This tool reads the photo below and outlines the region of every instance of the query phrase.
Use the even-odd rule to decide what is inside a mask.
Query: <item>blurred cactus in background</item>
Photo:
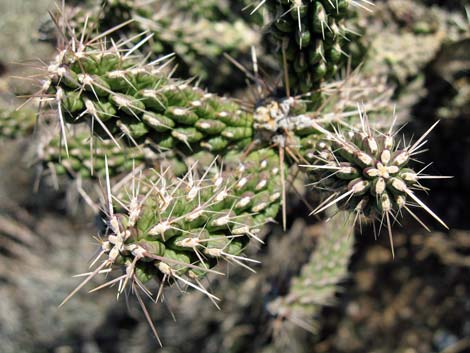
[[[33,110],[25,109],[16,111],[13,108],[9,109],[8,108],[0,111],[0,139],[15,139],[34,134],[33,133],[36,120],[36,114]]]
[[[308,0],[199,1],[91,0],[59,3],[50,9],[50,18],[37,20],[33,38],[43,46],[52,45],[56,54],[43,56],[33,67],[37,72],[26,79],[32,84],[18,86],[0,76],[0,136],[1,149],[25,155],[13,169],[14,157],[4,157],[5,171],[0,176],[8,190],[15,182],[29,185],[27,194],[12,198],[0,190],[5,205],[0,206],[0,260],[6,264],[33,262],[46,268],[64,261],[64,269],[37,283],[56,288],[37,300],[52,301],[64,310],[79,311],[85,299],[90,301],[77,322],[80,326],[87,310],[99,312],[98,319],[86,334],[65,321],[63,339],[56,334],[42,338],[37,350],[24,339],[15,346],[14,333],[0,328],[0,337],[6,337],[7,352],[23,351],[132,352],[161,352],[362,352],[368,339],[378,352],[393,352],[413,346],[418,353],[431,351],[428,345],[407,346],[392,340],[382,350],[364,330],[375,331],[373,319],[394,326],[395,314],[380,313],[383,319],[358,315],[362,295],[391,301],[386,289],[381,290],[379,274],[402,264],[401,271],[413,271],[414,261],[424,268],[436,257],[439,265],[461,269],[468,261],[468,247],[458,230],[449,238],[433,229],[449,229],[445,221],[457,217],[442,205],[441,194],[419,195],[419,191],[428,192],[427,182],[441,191],[448,177],[423,157],[424,147],[440,150],[435,141],[440,117],[452,121],[468,115],[468,67],[469,15],[458,4],[450,10],[428,1]],[[39,226],[41,213],[69,215],[70,225],[64,220],[64,248],[57,230],[50,234]],[[445,333],[430,338],[439,353],[456,342],[443,343],[444,337],[465,337],[464,331],[442,327]],[[86,230],[97,233],[98,251],[94,254],[80,242],[74,250],[72,241]],[[408,309],[407,294],[432,285],[415,273],[399,277],[416,281],[416,286],[397,295]],[[53,286],[56,277],[72,271],[79,272],[75,290],[67,279],[67,290]],[[76,255],[81,262],[42,256],[49,243],[52,252]],[[128,310],[111,303],[111,297],[126,296]],[[432,320],[424,317],[423,326],[435,329],[441,313]],[[10,177],[33,166],[25,181]],[[469,288],[457,290],[455,303],[461,304]],[[31,283],[14,280],[13,288],[28,289]],[[432,232],[425,241],[418,226]],[[86,289],[101,292],[87,297],[81,293]],[[451,277],[448,285],[460,285],[458,277]],[[37,328],[30,326],[28,333],[33,341]],[[44,201],[32,202],[34,191]],[[424,302],[432,302],[436,297],[423,295]],[[0,269],[0,276],[8,278],[8,271]],[[466,175],[465,164],[457,170]],[[356,239],[356,230],[365,236]]]
[[[358,39],[360,35],[352,22],[348,23],[347,19],[352,20],[355,12],[351,8],[353,4],[370,11],[367,5],[372,6],[368,1],[307,1],[280,1],[264,1],[271,14],[272,20],[270,31],[278,43],[279,59],[286,72],[284,82],[288,91],[292,88],[293,93],[299,92],[306,93],[319,86],[320,82],[331,79],[344,64],[348,57],[352,60],[348,47],[349,41],[358,44]]]

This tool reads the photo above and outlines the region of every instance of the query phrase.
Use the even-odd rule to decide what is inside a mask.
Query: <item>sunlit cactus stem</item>
[[[252,142],[252,116],[247,113],[234,101],[216,96],[181,82],[168,78],[157,64],[139,65],[138,59],[117,49],[103,50],[92,46],[74,50],[67,48],[58,55],[55,62],[48,67],[49,77],[45,84],[44,99],[56,104],[59,110],[59,117],[63,132],[65,123],[88,123],[96,135],[116,141],[122,137],[130,145],[138,145],[147,141],[158,146],[162,150],[170,150],[179,149],[182,153],[191,154],[202,148],[216,153],[230,147],[242,148]]]
[[[330,133],[325,131],[326,139],[319,146],[319,151],[314,163],[304,166],[313,172],[314,184],[324,190],[328,190],[329,196],[312,213],[316,214],[320,213],[334,205],[354,213],[357,221],[363,216],[380,222],[380,228],[385,222],[389,235],[393,254],[392,224],[404,211],[408,213],[427,229],[428,228],[409,207],[417,206],[423,208],[426,212],[447,229],[446,224],[427,206],[416,196],[416,190],[428,190],[420,184],[420,180],[446,178],[446,176],[433,176],[424,174],[425,167],[418,172],[413,169],[412,163],[413,157],[422,152],[422,148],[426,143],[425,138],[437,124],[437,122],[415,142],[404,145],[394,131],[394,121],[388,131],[376,131],[370,126],[366,115],[359,112],[361,116],[361,128],[354,131]]]
[[[105,220],[107,231],[101,243],[101,251],[92,263],[102,263],[63,301],[65,302],[98,273],[116,271],[122,273],[94,290],[119,283],[118,294],[122,293],[129,283],[133,289],[148,294],[150,290],[143,287],[152,280],[161,286],[178,282],[198,290],[205,294],[212,300],[218,299],[208,292],[200,280],[221,260],[237,264],[251,270],[251,265],[258,262],[241,255],[249,240],[261,241],[258,237],[261,228],[275,217],[279,210],[281,195],[279,188],[280,173],[278,156],[271,149],[262,149],[245,156],[239,153],[227,157],[224,166],[219,166],[216,159],[200,178],[195,165],[183,178],[172,178],[170,170],[159,172],[150,169],[144,174],[133,175],[131,183],[113,197],[107,173],[108,190]],[[157,299],[162,294],[159,289]]]

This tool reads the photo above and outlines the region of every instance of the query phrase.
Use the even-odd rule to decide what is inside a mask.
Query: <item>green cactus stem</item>
[[[273,18],[271,26],[271,32],[280,45],[280,63],[286,72],[284,82],[287,90],[295,94],[309,92],[319,87],[321,82],[332,78],[344,64],[347,60],[348,55],[347,43],[350,37],[357,34],[352,29],[348,29],[344,21],[350,14],[350,4],[362,5],[360,1],[354,1],[342,0],[338,1],[324,0],[263,0]]]
[[[151,175],[139,174],[119,193],[125,196],[114,205],[113,198],[109,191],[105,217],[107,231],[101,243],[101,251],[95,262],[106,257],[76,290],[101,271],[112,271],[116,269],[124,273],[97,288],[102,288],[119,282],[118,292],[122,293],[129,283],[134,290],[153,280],[162,285],[178,282],[197,289],[212,299],[217,299],[205,289],[200,281],[222,259],[248,268],[257,261],[242,256],[243,249],[252,238],[259,240],[257,235],[261,228],[277,214],[280,206],[281,193],[279,189],[280,179],[279,157],[270,149],[262,149],[246,155],[234,153],[225,158],[223,167],[217,165],[215,160],[200,178],[193,167],[184,177],[175,179],[165,172],[149,171]]]
[[[101,140],[91,141],[90,133],[82,131],[68,137],[68,154],[61,145],[60,138],[53,138],[47,142],[42,142],[38,152],[38,157],[43,163],[52,168],[57,175],[79,175],[84,178],[97,177],[105,178],[105,161],[107,161],[109,175],[113,177],[128,172],[141,165],[145,165],[145,153],[141,149],[134,147],[129,147],[117,146],[110,140]]]
[[[137,59],[122,53],[117,49],[104,50],[89,48],[76,50],[66,49],[58,55],[55,62],[48,67],[49,78],[44,84],[45,100],[49,99],[57,104],[63,132],[65,132],[65,122],[73,124],[85,122],[92,126],[94,133],[104,138],[117,139],[120,135],[131,145],[138,145],[148,140],[163,150],[179,150],[190,155],[200,149],[216,152],[232,147],[241,148],[252,140],[252,116],[244,111],[235,101],[213,95],[185,83],[170,79],[155,64],[139,65]]]
[[[356,131],[329,133],[325,131],[326,140],[318,144],[318,153],[314,163],[304,166],[313,172],[314,184],[322,189],[327,191],[330,196],[313,211],[316,215],[334,205],[354,213],[356,220],[361,216],[365,215],[368,219],[378,220],[381,225],[385,222],[387,227],[393,254],[393,246],[391,226],[392,220],[397,219],[402,212],[406,211],[428,229],[412,210],[410,206],[419,206],[448,230],[447,225],[427,206],[416,195],[416,190],[427,190],[419,181],[426,179],[449,178],[442,176],[430,176],[413,169],[412,160],[417,154],[421,153],[426,137],[437,124],[437,122],[415,142],[403,146],[401,140],[393,130],[393,122],[388,131],[383,132],[375,131],[370,126],[366,116],[360,113],[362,129]]]
[[[26,137],[32,134],[34,130],[36,121],[37,113],[32,110],[25,108],[19,110],[7,109],[0,109],[0,140],[8,140]]]
[[[347,277],[349,261],[353,253],[354,245],[353,224],[348,212],[342,212],[326,224],[316,247],[307,263],[303,266],[299,274],[292,279],[288,294],[271,301],[268,305],[269,312],[281,322],[282,329],[288,332],[298,329],[318,333],[319,326],[317,320],[323,306],[335,304],[335,296],[342,281]],[[283,344],[281,334],[273,334],[273,345],[278,348]]]

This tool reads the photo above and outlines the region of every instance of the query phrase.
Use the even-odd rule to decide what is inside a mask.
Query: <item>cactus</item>
[[[349,7],[350,3],[363,6],[360,2],[342,0],[338,1],[320,0],[311,1],[293,0],[263,0],[273,17],[271,31],[280,47],[280,62],[285,71],[285,82],[286,88],[289,92],[291,86],[294,93],[306,93],[319,86],[320,82],[330,80],[344,64],[348,55],[347,43],[350,37],[359,35],[352,29],[348,29],[344,19],[351,16]]]
[[[259,34],[244,21],[224,13],[229,9],[223,10],[223,4],[208,4],[198,1],[193,4],[183,1],[176,2],[162,1],[155,3],[142,2],[135,0],[102,0],[100,6],[91,6],[91,11],[86,7],[72,9],[70,14],[72,25],[80,31],[85,31],[89,34],[97,34],[118,27],[112,34],[117,38],[124,36],[140,47],[140,50],[155,59],[173,52],[177,63],[176,73],[179,77],[186,78],[196,77],[207,86],[214,89],[224,90],[238,80],[241,87],[243,81],[239,77],[237,68],[227,60],[223,58],[223,54],[227,54],[239,61],[249,62],[250,54],[250,48],[258,43],[260,39]],[[144,45],[140,45],[141,35],[143,33],[150,33],[148,40]],[[123,28],[122,23],[127,21],[128,25]],[[208,65],[214,69],[208,71]]]
[[[12,109],[0,109],[0,141],[4,139],[5,140],[16,139],[25,137],[31,135],[34,131],[37,113],[29,109],[23,109],[16,111]]]
[[[347,277],[349,260],[353,252],[354,238],[351,233],[352,227],[352,220],[347,213],[343,212],[335,217],[331,222],[327,223],[315,249],[312,253],[308,262],[304,264],[298,276],[294,277],[291,282],[288,294],[273,300],[268,304],[268,310],[280,323],[273,335],[273,341],[274,351],[285,349],[291,335],[299,328],[317,334],[319,329],[315,322],[321,308],[326,305],[333,305],[335,301],[334,295],[338,290],[338,285]]]
[[[68,41],[49,66],[40,90],[43,113],[49,114],[46,102],[56,113],[60,136],[55,136],[52,124],[46,125],[52,136],[40,149],[42,162],[55,167],[59,174],[90,176],[106,179],[102,218],[106,228],[100,238],[100,252],[93,262],[94,268],[64,302],[98,274],[120,273],[95,290],[117,284],[118,296],[128,290],[135,293],[155,336],[159,339],[141,295],[151,296],[153,286],[157,285],[157,300],[161,298],[164,285],[191,287],[216,300],[201,281],[216,271],[220,259],[248,268],[257,261],[244,256],[245,247],[254,240],[262,241],[261,230],[275,219],[283,208],[283,226],[287,229],[288,183],[303,178],[323,191],[326,197],[312,213],[321,214],[335,205],[353,219],[342,225],[340,216],[333,219],[329,234],[321,239],[317,250],[291,282],[289,292],[269,304],[271,315],[289,319],[307,321],[318,312],[319,306],[328,303],[345,273],[354,242],[345,234],[353,231],[355,222],[365,219],[386,224],[393,254],[392,225],[405,211],[427,228],[409,206],[418,205],[445,227],[445,223],[416,196],[415,189],[425,190],[419,180],[433,178],[414,169],[411,161],[422,149],[433,126],[414,143],[404,144],[394,130],[395,121],[389,123],[391,91],[384,81],[391,71],[376,73],[355,71],[346,62],[346,40],[351,40],[345,20],[354,16],[349,5],[364,6],[368,1],[319,1],[261,0],[254,11],[265,5],[273,20],[267,28],[279,46],[285,71],[284,85],[267,93],[257,90],[261,97],[255,103],[211,93],[182,78],[174,78],[165,57],[150,62],[138,51],[160,53],[171,44],[182,61],[188,64],[193,50],[197,52],[194,68],[204,71],[210,69],[187,27],[180,33],[171,26],[182,26],[163,9],[154,16],[148,7],[133,1],[104,1],[103,13],[74,16],[78,29],[68,29],[64,36]],[[225,38],[211,49],[212,38],[203,38],[203,51],[214,49],[213,58],[232,44]],[[194,27],[211,36],[214,23],[193,14]],[[329,82],[335,75],[344,73],[346,78]],[[369,118],[357,107],[361,102],[369,114]],[[104,34],[89,36],[95,30],[102,31],[109,28]],[[134,34],[144,29],[155,35]],[[160,162],[167,154],[170,167]],[[131,26],[130,32],[122,31],[126,24]],[[231,75],[221,75],[222,80],[229,80]],[[128,38],[116,40],[121,35]]]
[[[179,148],[182,152],[190,153],[201,148],[216,152],[231,147],[243,147],[252,139],[251,117],[234,101],[209,94],[187,84],[170,79],[160,71],[160,67],[152,65],[137,66],[137,61],[130,56],[121,54],[118,50],[99,51],[95,48],[77,52],[64,50],[48,68],[50,75],[45,87],[48,94],[56,98],[63,121],[74,123],[87,122],[91,124],[95,134],[115,140],[114,136],[123,135],[131,145],[136,145],[148,139],[163,150]]]
[[[140,281],[145,283],[153,277],[171,276],[172,269],[179,275],[186,275],[194,279],[201,277],[220,259],[227,259],[239,263],[244,259],[239,257],[249,237],[257,239],[258,229],[276,215],[280,204],[280,192],[278,188],[278,181],[280,174],[278,157],[270,150],[258,150],[245,157],[239,154],[227,157],[223,170],[214,165],[201,178],[197,178],[193,168],[182,178],[173,181],[163,173],[154,172],[152,176],[135,177],[132,184],[135,189],[123,191],[124,197],[115,209],[109,210],[108,221],[109,233],[102,245],[103,252],[107,255],[106,266],[117,264],[125,267],[129,277],[136,275]]]
[[[321,188],[329,191],[329,197],[312,212],[319,213],[336,204],[342,209],[348,210],[356,214],[356,219],[364,215],[368,218],[379,220],[381,225],[385,221],[388,230],[392,252],[394,255],[391,225],[391,220],[396,218],[404,209],[427,229],[428,229],[409,207],[411,201],[423,209],[443,226],[448,229],[447,225],[428,207],[417,197],[414,190],[428,190],[420,184],[420,180],[448,178],[444,176],[433,176],[422,173],[424,170],[416,171],[412,168],[411,161],[415,155],[419,154],[426,143],[425,138],[437,124],[432,125],[416,142],[403,145],[395,136],[393,122],[388,132],[382,133],[374,132],[365,115],[361,117],[362,129],[344,134],[338,131],[334,134],[327,134],[327,141],[321,143],[316,163],[305,166],[319,174],[314,176]]]
[[[293,154],[306,158],[305,153],[321,139],[323,132],[312,125],[313,119],[326,128],[330,128],[337,123],[346,123],[356,114],[354,106],[357,99],[367,99],[373,94],[377,95],[368,107],[371,113],[383,111],[389,95],[385,85],[378,83],[376,89],[368,88],[366,80],[354,78],[325,87],[324,92],[327,102],[321,111],[312,110],[309,103],[312,98],[303,96],[280,99],[268,99],[251,113],[235,100],[208,93],[187,83],[168,78],[157,65],[140,65],[137,59],[115,49],[103,50],[94,45],[74,51],[70,47],[61,52],[48,68],[49,76],[44,85],[44,94],[58,106],[61,125],[64,134],[65,122],[73,124],[86,123],[91,126],[94,135],[112,140],[118,145],[116,138],[121,135],[127,144],[134,146],[151,144],[164,151],[171,150],[188,156],[203,149],[217,154],[231,148],[242,149],[253,143],[264,145],[272,144],[288,146]],[[65,148],[67,142],[64,135]]]
[[[39,159],[46,165],[52,168],[57,175],[80,175],[81,177],[88,178],[92,176],[105,178],[105,164],[107,163],[109,174],[113,176],[121,175],[145,163],[145,154],[137,148],[124,148],[121,146],[117,146],[110,140],[102,140],[92,143],[88,132],[81,132],[71,136],[68,140],[68,155],[61,145],[60,138],[53,138],[48,141],[43,143],[39,148],[38,155]]]
[[[106,215],[107,232],[101,244],[101,252],[93,262],[97,262],[103,255],[107,258],[76,288],[79,289],[101,271],[117,269],[125,273],[97,288],[102,288],[119,282],[118,294],[122,293],[130,283],[133,291],[141,289],[146,295],[150,291],[142,287],[152,280],[162,285],[178,282],[197,289],[213,300],[218,299],[206,290],[200,280],[221,260],[233,262],[248,268],[255,261],[240,255],[249,239],[256,239],[261,227],[276,215],[280,206],[281,193],[278,186],[280,177],[279,158],[271,149],[254,151],[247,156],[239,154],[227,155],[224,168],[215,165],[207,170],[201,178],[197,178],[193,167],[183,178],[175,179],[167,176],[167,170],[161,173],[153,172],[151,176],[134,176],[130,189],[122,190],[123,199],[113,208],[111,192],[108,193],[109,208]],[[158,335],[151,321],[149,321],[157,340]],[[77,291],[73,291],[62,303],[66,301]],[[142,308],[147,310],[139,298]]]

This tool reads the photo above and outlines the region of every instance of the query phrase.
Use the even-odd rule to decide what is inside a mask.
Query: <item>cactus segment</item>
[[[314,172],[313,177],[322,189],[329,191],[330,196],[311,213],[319,213],[334,205],[354,213],[356,220],[363,215],[369,218],[386,224],[393,253],[393,244],[391,230],[391,221],[397,218],[405,210],[428,229],[408,206],[417,205],[421,207],[431,216],[447,229],[446,224],[428,207],[416,196],[415,190],[428,190],[419,183],[421,179],[443,178],[447,177],[425,175],[422,170],[417,172],[413,169],[411,163],[414,156],[422,152],[426,137],[436,125],[436,123],[415,142],[403,146],[393,130],[393,123],[387,132],[376,132],[370,126],[366,116],[360,113],[362,129],[345,133],[337,132],[333,134],[326,133],[327,139],[322,145],[323,149],[319,151],[315,163],[303,166]]]
[[[75,51],[70,48],[62,51],[48,68],[49,78],[45,85],[47,98],[54,97],[63,122],[74,124],[85,122],[93,127],[93,132],[98,136],[115,140],[121,135],[130,145],[138,145],[145,141],[155,144],[163,150],[177,150],[190,155],[200,149],[218,152],[225,148],[245,146],[247,139],[252,139],[252,116],[246,112],[234,101],[207,93],[200,89],[169,78],[161,72],[159,67],[151,64],[142,66],[132,57],[116,49],[102,50],[97,48],[87,47]]]
[[[31,135],[33,133],[36,121],[36,113],[33,111],[26,108],[18,110],[12,110],[6,109],[4,110],[0,109],[0,141],[4,139],[7,140],[21,138]]]
[[[281,196],[277,189],[280,177],[279,158],[271,149],[261,149],[246,155],[234,152],[224,161],[223,168],[215,160],[200,178],[194,165],[183,178],[175,178],[165,171],[160,173],[154,170],[146,174],[134,175],[131,183],[124,185],[124,189],[114,196],[108,195],[108,199],[119,200],[108,204],[105,219],[107,231],[101,245],[101,255],[107,257],[98,269],[121,269],[125,274],[98,288],[120,281],[119,292],[123,291],[127,283],[143,283],[153,280],[165,284],[179,281],[195,288],[213,298],[202,286],[198,280],[210,272],[219,260],[226,260],[251,269],[248,265],[257,262],[241,255],[250,238],[258,239],[257,235],[263,225],[272,220],[279,208]]]
[[[243,251],[251,238],[261,241],[257,235],[260,229],[278,213],[281,201],[281,195],[277,188],[281,178],[279,165],[280,159],[272,149],[261,149],[245,155],[232,150],[220,166],[215,159],[200,177],[195,165],[181,178],[176,178],[167,170],[160,173],[149,169],[144,173],[131,173],[131,182],[122,184],[124,189],[116,190],[116,196],[112,196],[109,176],[106,172],[107,186],[107,200],[104,217],[107,229],[101,241],[101,251],[91,266],[95,266],[104,255],[105,258],[64,300],[61,305],[65,304],[70,298],[99,273],[122,272],[117,277],[97,287],[92,292],[118,283],[118,296],[130,286],[138,301],[156,338],[161,343],[155,327],[141,298],[141,292],[149,296],[153,295],[147,286],[155,281],[159,287],[156,296],[156,302],[160,299],[163,287],[169,285],[191,287],[208,296],[214,302],[219,299],[207,291],[200,280],[209,273],[219,273],[212,268],[221,260],[237,264],[250,270],[255,261],[242,255]]]
[[[291,88],[294,93],[305,93],[319,87],[320,83],[333,77],[345,62],[348,56],[347,43],[351,35],[357,34],[346,27],[345,20],[349,12],[350,3],[360,5],[362,1],[354,2],[346,0],[333,1],[329,0],[266,0],[265,3],[273,19],[271,26],[271,31],[273,36],[280,45],[280,63],[287,72],[285,86]]]
[[[353,226],[352,220],[346,212],[341,212],[326,224],[316,247],[307,263],[303,265],[299,274],[292,279],[288,294],[271,301],[268,305],[268,309],[271,315],[285,319],[282,325],[293,325],[316,334],[319,328],[317,322],[322,306],[331,305],[335,303],[335,295],[338,291],[338,286],[347,276],[349,262],[354,250],[354,237],[351,233]],[[273,336],[275,346],[281,344],[281,340]]]
[[[79,175],[83,178],[98,177],[105,178],[105,160],[107,159],[108,172],[111,177],[117,176],[125,173],[129,173],[134,168],[146,164],[145,152],[137,148],[116,146],[113,141],[96,139],[92,142],[88,132],[82,131],[72,136],[68,137],[68,152],[61,146],[59,138],[52,138],[47,143],[43,142],[39,149],[39,158],[45,165],[52,168],[57,175],[70,175],[74,176]]]

